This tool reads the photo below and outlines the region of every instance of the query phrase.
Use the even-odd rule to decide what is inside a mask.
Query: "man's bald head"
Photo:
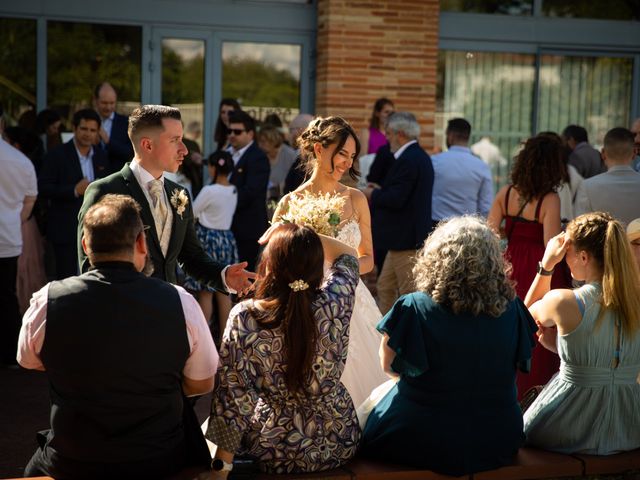
[[[116,108],[117,94],[115,90],[111,84],[107,82],[103,82],[95,87],[94,92],[94,102],[95,108],[102,118],[103,119],[109,118]]]

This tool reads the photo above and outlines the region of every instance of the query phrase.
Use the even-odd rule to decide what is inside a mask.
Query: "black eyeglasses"
[[[230,134],[239,135],[247,131],[243,129],[233,129],[229,128],[228,130],[227,128],[227,134],[230,135]]]

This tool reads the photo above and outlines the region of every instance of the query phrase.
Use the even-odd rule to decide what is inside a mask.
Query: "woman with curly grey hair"
[[[419,254],[413,271],[417,291],[401,297],[377,326],[384,336],[380,349],[381,364],[387,373],[399,377],[397,384],[383,397],[370,414],[363,433],[362,449],[364,455],[453,475],[460,475],[499,467],[510,462],[524,440],[522,414],[516,399],[515,369],[527,370],[533,345],[532,336],[536,327],[524,304],[517,296],[509,276],[510,265],[504,260],[497,236],[481,218],[466,216],[452,219],[440,225],[427,240]]]

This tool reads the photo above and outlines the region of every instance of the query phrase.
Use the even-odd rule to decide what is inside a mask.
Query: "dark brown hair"
[[[221,149],[225,146],[227,139],[227,127],[224,123],[219,114],[218,116],[215,127],[214,136],[214,140],[217,144],[216,148]],[[232,106],[236,110],[241,110],[241,106],[237,100],[233,98],[223,98],[220,102],[218,112],[219,113],[223,106]]]
[[[629,130],[623,127],[616,127],[607,132],[604,138],[604,149],[608,158],[615,160],[631,160],[634,155],[634,144],[635,146],[634,134]]]
[[[543,131],[539,132],[537,136],[542,136],[549,137],[557,141],[560,145],[560,156],[562,163],[563,168],[562,177],[562,182],[569,183],[570,181],[568,166],[569,157],[571,153],[571,149],[566,144],[563,140],[561,136],[555,132],[551,131]]]
[[[312,364],[316,349],[317,325],[312,305],[323,279],[323,270],[324,256],[321,242],[317,234],[310,228],[293,224],[284,224],[273,235],[262,253],[258,268],[258,277],[255,298],[274,302],[274,306],[265,312],[255,312],[259,323],[264,328],[281,328],[283,332],[286,357],[286,368],[285,377],[288,389],[293,392],[305,393],[305,386]],[[309,284],[306,290],[294,291],[289,285],[299,279]]]
[[[305,168],[309,175],[313,170],[315,166],[315,161],[314,144],[319,143],[325,148],[335,143],[336,147],[331,156],[331,166],[333,172],[334,166],[333,160],[336,155],[344,146],[348,138],[351,137],[355,140],[355,153],[354,162],[349,170],[349,174],[352,179],[356,180],[360,174],[354,166],[356,160],[359,156],[361,147],[360,142],[355,132],[349,123],[341,117],[336,116],[326,117],[327,118],[318,117],[311,122],[298,139],[298,145],[302,154],[306,157]]]
[[[141,209],[137,202],[130,196],[117,194],[107,194],[87,210],[83,220],[84,238],[86,239],[87,253],[91,264],[95,263],[96,257],[107,256],[132,252],[136,240],[144,228],[140,213]]]
[[[374,105],[371,117],[369,123],[369,128],[374,129],[380,129],[381,126],[379,117],[376,114],[381,112],[383,108],[387,105],[391,105],[393,108],[394,104],[389,98],[382,97],[382,98],[377,99]]]
[[[181,121],[181,112],[176,108],[163,105],[144,105],[133,110],[129,117],[128,132],[129,137],[135,147],[138,137],[145,131],[152,129],[164,130],[163,119],[167,118]]]
[[[516,157],[511,174],[511,181],[521,197],[523,203],[527,203],[535,199],[542,198],[548,193],[556,191],[565,176],[566,167],[563,163],[562,158],[561,143],[553,137],[544,135],[528,138],[523,148]]]

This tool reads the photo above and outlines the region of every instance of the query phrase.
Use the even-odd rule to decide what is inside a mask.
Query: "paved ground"
[[[0,479],[5,478],[21,477],[25,466],[35,450],[36,444],[35,436],[37,431],[49,428],[49,399],[48,384],[45,373],[21,369],[8,369],[0,366]],[[196,411],[201,422],[208,416],[210,405],[210,396],[206,396],[199,399],[196,404]]]
[[[49,428],[49,400],[48,383],[45,373],[26,370],[21,368],[10,369],[0,366],[0,479],[4,478],[21,477],[25,467],[36,448],[36,432]],[[210,405],[210,394],[198,400],[196,404],[196,412],[201,422],[208,416]],[[364,282],[375,296],[375,274],[371,273],[363,277]]]

